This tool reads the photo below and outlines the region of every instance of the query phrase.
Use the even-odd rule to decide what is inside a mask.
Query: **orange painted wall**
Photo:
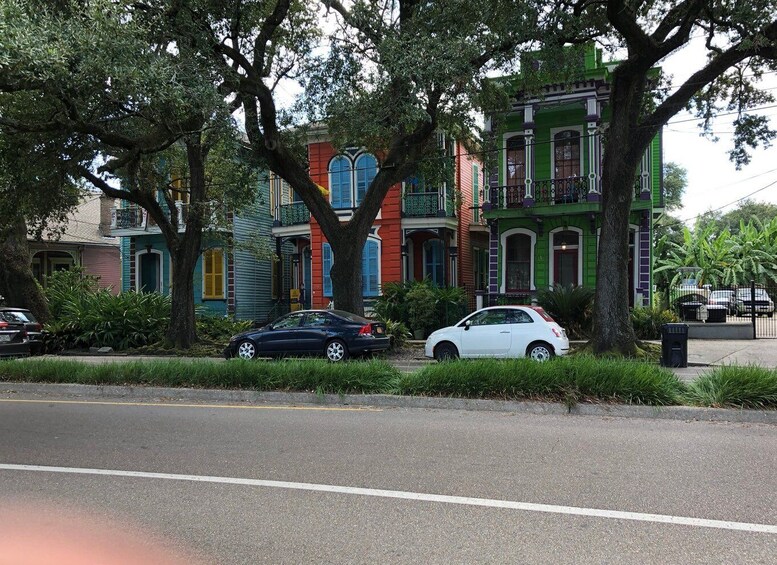
[[[378,227],[378,236],[381,240],[382,247],[380,264],[382,285],[388,282],[397,282],[401,280],[401,200],[401,186],[397,184],[391,188],[384,201],[381,210],[381,218],[375,220],[373,227]],[[322,246],[326,241],[318,223],[311,216],[312,288],[312,308],[326,308],[330,298],[323,295],[323,279]],[[328,163],[337,152],[329,142],[309,143],[308,150],[311,178],[320,185],[328,189]],[[353,267],[361,270],[361,264]]]

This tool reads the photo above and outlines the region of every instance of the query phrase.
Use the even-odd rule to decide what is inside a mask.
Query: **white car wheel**
[[[554,355],[552,348],[548,344],[544,343],[537,343],[530,345],[527,351],[527,357],[531,358],[532,360],[542,362],[550,360]]]

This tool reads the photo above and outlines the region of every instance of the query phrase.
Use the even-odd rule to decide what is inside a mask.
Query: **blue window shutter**
[[[334,158],[330,163],[330,194],[332,207],[336,209],[347,208],[351,208],[351,168],[349,159],[343,156],[339,156]]]
[[[332,254],[331,247],[328,243],[324,243],[322,247],[323,292],[326,297],[332,297],[332,283],[330,273],[332,265]]]
[[[375,157],[369,154],[364,154],[357,159],[355,164],[356,170],[357,187],[356,196],[356,207],[362,202],[366,194],[367,189],[377,174],[377,161]]]
[[[363,249],[362,262],[362,284],[363,296],[377,296],[379,284],[378,245],[376,241],[368,239]]]

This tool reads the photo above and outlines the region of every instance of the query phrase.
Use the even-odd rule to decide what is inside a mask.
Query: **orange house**
[[[479,213],[479,206],[483,201],[483,172],[479,159],[463,143],[443,134],[438,134],[438,141],[443,157],[451,162],[452,170],[441,186],[431,186],[418,177],[409,178],[390,189],[374,222],[363,251],[362,264],[353,267],[362,269],[365,307],[380,294],[382,286],[388,282],[428,279],[438,286],[464,286],[474,306],[474,292],[485,288],[487,264],[488,230]],[[304,307],[325,308],[331,302],[332,292],[330,274],[332,251],[315,219],[282,179],[273,178],[271,185],[271,207],[274,217],[273,232],[278,260],[273,273],[275,297],[284,302],[289,301],[292,309]],[[309,135],[308,155],[311,178],[328,191],[331,204],[342,221],[348,221],[366,194],[366,190],[380,167],[379,158],[361,148],[351,147],[339,151],[328,141],[325,128],[318,128]]]

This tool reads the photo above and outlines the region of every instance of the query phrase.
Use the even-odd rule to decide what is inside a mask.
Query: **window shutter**
[[[479,169],[478,165],[472,164],[473,188],[473,219],[478,222],[479,216]]]
[[[332,296],[332,285],[330,273],[332,265],[332,254],[331,247],[328,243],[324,243],[322,247],[322,259],[323,281],[323,292],[325,296],[330,297]]]
[[[217,249],[213,251],[213,259],[214,263],[213,268],[213,277],[214,297],[223,298],[224,294],[224,259],[223,250]]]
[[[356,164],[356,177],[357,181],[356,202],[356,206],[359,206],[366,194],[367,189],[375,177],[377,172],[377,162],[374,156],[368,154],[364,154],[357,159]]]
[[[336,209],[347,208],[351,207],[351,172],[350,161],[345,157],[341,156],[333,159],[330,164],[330,194],[332,207]]]
[[[378,251],[378,243],[373,240],[367,240],[363,249],[362,260],[362,286],[363,296],[377,296],[379,284]]]

